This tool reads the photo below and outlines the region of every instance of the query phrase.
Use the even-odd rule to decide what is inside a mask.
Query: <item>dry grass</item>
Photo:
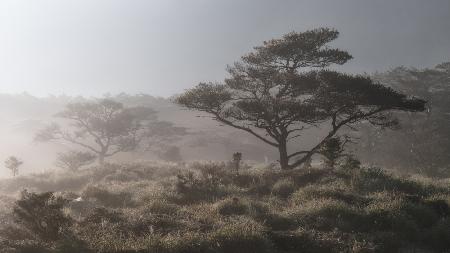
[[[29,187],[38,191],[54,191],[70,200],[82,196],[82,201],[69,203],[63,211],[76,221],[65,238],[42,246],[39,241],[25,241],[18,236],[0,232],[0,241],[13,252],[23,252],[28,246],[37,252],[155,252],[170,253],[193,252],[275,252],[391,252],[419,250],[426,252],[441,252],[450,249],[450,207],[450,191],[447,184],[421,177],[407,178],[391,175],[379,169],[329,170],[312,169],[307,171],[298,170],[286,172],[269,169],[251,168],[238,175],[229,172],[225,164],[199,163],[178,167],[173,164],[153,164],[111,165],[93,168],[73,174],[58,173],[18,178],[3,184],[3,188],[15,185],[5,193],[12,194],[25,187]],[[13,224],[11,214],[13,199],[6,197],[0,213],[3,228]]]

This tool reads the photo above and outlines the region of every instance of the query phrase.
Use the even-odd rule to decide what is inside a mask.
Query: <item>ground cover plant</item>
[[[414,251],[429,252],[444,252],[450,248],[450,189],[444,181],[431,181],[424,178],[399,177],[377,168],[368,168],[340,165],[335,168],[316,168],[288,171],[276,169],[271,170],[248,166],[238,174],[225,163],[197,163],[180,165],[159,163],[155,164],[108,164],[70,173],[73,184],[61,184],[68,179],[62,175],[47,176],[48,187],[39,187],[45,183],[41,177],[24,176],[13,179],[18,186],[15,191],[3,192],[2,200],[7,204],[1,211],[0,241],[3,252],[250,252],[408,252]],[[24,191],[20,194],[20,187],[34,186],[34,192]],[[88,176],[95,180],[78,180]]]

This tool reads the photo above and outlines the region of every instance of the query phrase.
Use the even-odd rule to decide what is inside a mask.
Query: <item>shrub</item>
[[[353,187],[357,190],[364,192],[376,192],[385,191],[398,192],[411,195],[419,195],[428,196],[433,194],[438,191],[437,187],[424,185],[414,181],[403,178],[396,177],[389,174],[383,170],[379,168],[369,168],[367,169],[361,169],[354,173],[351,182]]]
[[[148,203],[143,207],[142,211],[149,212],[155,214],[159,214],[172,215],[177,213],[180,207],[178,205],[170,203],[166,200],[159,199],[155,199]]]
[[[240,187],[249,187],[259,181],[259,178],[256,176],[248,173],[244,174],[241,174],[243,173],[235,175],[232,179],[232,183],[237,186]]]
[[[66,200],[60,197],[56,197],[52,192],[47,192],[38,194],[34,193],[30,193],[25,190],[21,195],[21,199],[17,201],[13,211],[16,222],[34,234],[40,239],[45,242],[53,242],[62,238],[63,232],[71,225],[72,220],[64,214],[62,209],[66,203]]]
[[[363,222],[361,213],[355,208],[349,205],[344,202],[331,199],[318,199],[306,202],[300,206],[297,206],[288,211],[289,216],[297,222],[297,224],[305,228],[316,229],[324,231],[331,231],[335,229],[338,229],[342,231],[352,231],[358,228],[361,224]]]
[[[74,236],[70,236],[70,237],[57,241],[55,245],[55,248],[54,252],[57,253],[90,253],[94,251],[90,250],[85,242]]]
[[[342,201],[348,204],[352,205],[361,206],[366,204],[371,200],[363,196],[358,195],[351,191],[346,186],[337,184],[328,184],[324,185],[312,185],[304,187],[296,191],[292,194],[291,199],[292,203],[296,205],[300,205],[305,202],[317,199],[333,199],[338,201]]]
[[[294,182],[298,187],[302,187],[310,184],[314,184],[316,183],[331,173],[333,172],[329,170],[317,169],[308,169],[310,170],[299,171],[301,172],[292,175],[292,177]]]
[[[218,178],[214,177],[198,177],[191,171],[187,172],[178,174],[175,184],[175,190],[182,198],[177,200],[183,204],[194,203],[200,201],[209,201],[214,200],[221,197],[225,195],[225,193],[222,188],[223,186]]]
[[[155,246],[147,248],[152,252],[156,252],[179,253],[199,253],[212,252],[210,243],[205,236],[200,234],[194,233],[185,233],[180,235],[173,235],[169,234],[163,238],[163,249],[159,251],[155,251]]]
[[[133,202],[131,193],[127,192],[123,192],[115,193],[109,191],[95,186],[89,186],[82,192],[82,197],[87,200],[93,200],[99,203],[108,207],[121,207],[134,206],[134,202]]]
[[[445,218],[443,219],[442,219],[432,227],[431,228],[426,230],[423,236],[423,239],[426,244],[431,248],[439,252],[446,252],[444,251],[450,249],[450,220],[449,218]]]
[[[32,240],[25,240],[21,241],[0,241],[0,252],[5,253],[54,253],[49,249],[48,245],[44,244],[44,243]]]
[[[359,230],[368,232],[379,231],[390,231],[394,232],[397,238],[401,240],[414,240],[418,239],[419,233],[419,228],[415,221],[407,212],[407,207],[401,197],[393,196],[385,194],[380,196],[382,197],[374,200],[364,210],[364,222],[360,225]]]
[[[191,165],[191,168],[200,172],[200,177],[204,179],[208,178],[211,179],[217,180],[219,181],[228,180],[230,176],[230,171],[226,169],[226,165],[223,163],[214,163],[208,162],[210,163],[195,163]]]
[[[296,187],[292,179],[284,178],[286,179],[281,179],[279,180],[273,185],[271,193],[282,198],[286,198],[290,196],[295,190]]]
[[[217,245],[217,251],[220,252],[227,253],[232,252],[237,253],[260,252],[262,253],[267,252],[271,252],[273,249],[272,245],[266,234],[265,228],[261,225],[250,219],[235,219],[237,220],[232,220],[211,234],[211,238],[213,245]]]
[[[249,212],[249,204],[245,201],[236,197],[231,197],[233,198],[228,198],[218,202],[216,205],[216,208],[219,214],[224,215],[241,215],[245,214]]]
[[[330,243],[325,240],[320,240],[315,236],[313,232],[310,232],[302,230],[298,230],[294,231],[278,231],[270,233],[270,238],[276,248],[280,250],[280,252],[301,252],[318,253],[333,252],[333,247]]]
[[[85,223],[91,223],[98,224],[106,222],[113,223],[120,223],[125,222],[125,219],[122,213],[115,211],[113,211],[103,207],[98,207],[100,208],[96,208],[90,213],[88,215],[83,221]]]

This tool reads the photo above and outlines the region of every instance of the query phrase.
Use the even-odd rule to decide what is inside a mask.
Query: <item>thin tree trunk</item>
[[[279,148],[279,162],[282,170],[287,170],[292,168],[289,165],[289,160],[287,152],[287,146],[285,141],[280,141]]]
[[[104,165],[104,163],[105,155],[103,154],[99,154],[98,157],[98,161],[99,165]]]

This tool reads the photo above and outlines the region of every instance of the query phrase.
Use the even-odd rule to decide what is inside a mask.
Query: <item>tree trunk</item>
[[[279,158],[280,165],[282,170],[287,170],[292,168],[289,165],[289,160],[287,152],[287,146],[285,141],[281,141],[279,145]]]
[[[105,154],[100,153],[99,155],[98,153],[98,161],[99,165],[104,165],[104,162]]]

